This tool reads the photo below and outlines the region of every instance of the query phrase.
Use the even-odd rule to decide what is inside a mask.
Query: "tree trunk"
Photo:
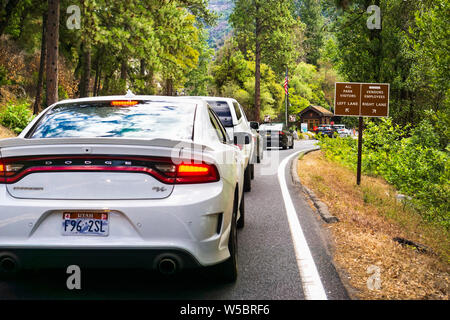
[[[143,78],[145,76],[146,66],[146,61],[143,59],[141,59],[140,62],[140,74]]]
[[[47,95],[47,105],[52,105],[58,101],[58,58],[59,36],[59,26],[60,8],[60,4],[59,0],[48,0],[47,32],[46,45],[47,54],[46,65],[46,71],[47,79],[46,77]]]
[[[255,116],[253,120],[259,122],[260,120],[260,114],[261,100],[260,91],[261,73],[260,69],[261,59],[261,45],[259,37],[260,37],[261,28],[259,14],[259,4],[255,1],[255,8],[256,12],[255,17],[255,102],[254,100],[255,108]]]
[[[126,81],[127,77],[128,67],[126,59],[124,59],[122,60],[121,69],[121,73],[120,77],[121,79]]]
[[[39,68],[38,81],[36,90],[36,94],[35,101],[33,109],[33,114],[38,114],[40,110],[43,82],[44,70],[45,66],[46,54],[46,32],[47,16],[47,12],[44,12],[42,18],[42,32],[41,47],[40,64]]]
[[[102,79],[102,70],[100,66],[99,68],[98,82],[97,84],[96,91],[96,95],[99,96],[100,94]]]
[[[97,91],[96,89],[97,95],[98,97],[100,94],[100,90],[102,89],[102,85],[101,85],[102,83],[101,70],[100,68],[99,75],[99,80],[97,86]]]
[[[167,96],[172,96],[174,95],[173,88],[173,80],[171,79],[166,79],[165,94]]]
[[[99,54],[97,54],[97,56],[95,64],[95,77],[93,90],[93,94],[94,96],[98,96],[98,90],[97,90],[100,77],[100,67],[99,58]]]
[[[255,62],[255,116],[254,121],[260,121],[260,111],[261,101],[260,90],[261,74],[260,70],[261,58],[261,47],[258,39],[256,38]]]
[[[91,62],[91,49],[90,45],[86,44],[82,47],[84,48],[83,53],[83,69],[80,90],[80,97],[88,97],[90,92],[89,93],[90,84]]]

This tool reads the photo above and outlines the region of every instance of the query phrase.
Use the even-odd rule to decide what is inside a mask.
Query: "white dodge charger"
[[[244,225],[243,159],[239,148],[235,146],[209,105],[204,100],[167,97],[127,95],[123,96],[88,98],[62,101],[44,110],[17,138],[0,140],[0,273],[12,272],[22,268],[43,268],[76,265],[82,267],[131,267],[152,268],[168,275],[184,268],[216,265],[225,280],[234,281],[237,276],[237,228]],[[246,144],[249,137],[241,137]]]

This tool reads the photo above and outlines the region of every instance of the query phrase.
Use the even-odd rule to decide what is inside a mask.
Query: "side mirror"
[[[234,136],[234,144],[237,145],[246,145],[250,144],[251,140],[251,136],[247,133],[242,132],[240,133],[235,133]]]
[[[255,130],[258,130],[259,129],[259,125],[258,122],[252,121],[250,123],[250,127]]]

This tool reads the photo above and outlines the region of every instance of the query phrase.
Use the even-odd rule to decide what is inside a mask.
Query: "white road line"
[[[304,151],[299,151],[284,159],[279,166],[278,171],[278,177],[285,205],[286,211],[295,251],[297,263],[301,278],[304,293],[306,300],[328,300],[314,261],[309,248],[302,229],[286,183],[285,174],[286,167],[290,160],[301,152]]]

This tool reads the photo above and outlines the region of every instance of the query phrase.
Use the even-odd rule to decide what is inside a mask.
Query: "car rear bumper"
[[[50,262],[63,261],[73,253],[76,257],[88,257],[87,262],[99,254],[113,257],[118,253],[134,256],[146,266],[153,263],[155,258],[162,253],[176,253],[181,257],[187,256],[192,258],[183,258],[183,264],[208,266],[224,261],[229,257],[228,244],[229,229],[233,207],[234,188],[220,181],[216,183],[197,184],[194,189],[188,185],[177,185],[169,198],[156,200],[118,200],[108,201],[56,200],[39,200],[17,199],[10,196],[4,185],[0,185],[0,252],[9,252],[30,267],[47,256]],[[93,211],[109,212],[109,236],[62,236],[62,214],[69,211],[73,212],[80,211],[84,212]],[[145,259],[139,256],[145,254]]]
[[[164,259],[172,259],[176,264],[178,269],[187,269],[202,266],[193,255],[186,251],[180,249],[164,248],[136,249],[138,248],[122,249],[113,248],[105,249],[37,249],[23,248],[17,249],[7,248],[9,249],[0,248],[0,264],[3,258],[11,258],[16,264],[16,269],[49,268],[66,268],[72,265],[76,265],[82,268],[106,268],[110,269],[125,268],[150,269],[157,270],[160,262]]]

